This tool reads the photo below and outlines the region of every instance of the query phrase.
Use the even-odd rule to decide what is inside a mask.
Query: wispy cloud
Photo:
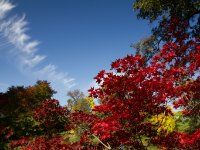
[[[31,75],[38,77],[38,76],[44,79],[48,79],[51,82],[56,82],[62,84],[65,88],[69,89],[70,88],[74,85],[74,80],[73,78],[69,78],[66,73],[59,71],[55,65],[51,64],[45,66],[41,66],[43,61],[45,60],[46,56],[39,53],[38,46],[40,42],[36,40],[32,40],[31,36],[27,34],[28,27],[28,23],[26,20],[25,14],[19,17],[18,15],[13,16],[9,16],[9,12],[15,7],[9,0],[0,0],[0,45],[1,49],[3,48],[18,62],[16,63],[20,70],[27,70],[33,74]]]
[[[5,16],[7,12],[11,10],[14,6],[15,5],[13,5],[6,0],[1,0],[0,3],[0,7],[1,5],[0,10],[0,17],[1,19]]]
[[[54,65],[50,64],[46,66],[40,70],[36,71],[35,74],[36,75],[40,77],[46,76],[49,80],[53,80],[55,82],[59,82],[63,83],[65,87],[69,87],[70,88],[75,85],[75,83],[71,83],[76,79],[71,78],[67,78],[67,73],[59,72],[57,72],[57,67]]]
[[[44,60],[45,56],[37,54],[36,55],[37,49],[37,45],[38,47],[39,42],[35,40],[31,40],[31,38],[30,36],[26,34],[27,28],[27,22],[25,19],[25,15],[21,16],[23,17],[19,17],[17,16],[4,18],[3,20],[1,20],[0,28],[0,32],[1,32],[3,37],[7,38],[7,39],[11,45],[15,46],[15,48],[13,53],[16,55],[18,55],[19,60],[22,67],[33,67],[35,66]]]

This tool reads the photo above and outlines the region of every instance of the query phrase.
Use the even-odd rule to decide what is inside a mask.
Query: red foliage
[[[75,111],[77,112],[74,112],[70,114],[71,118],[71,121],[75,124],[85,123],[89,125],[90,126],[94,124],[98,119],[99,118],[95,115],[91,113],[88,113],[80,111]]]
[[[13,149],[13,148],[26,145],[26,143],[27,145],[30,139],[27,137],[22,137],[18,140],[14,140],[9,143],[9,147]]]
[[[73,144],[67,144],[63,138],[64,137],[58,136],[54,137],[50,139],[47,139],[43,137],[38,137],[35,139],[31,141],[29,141],[29,143],[23,146],[22,150],[77,150],[82,149],[82,147],[79,143]]]
[[[13,129],[9,127],[6,127],[0,126],[0,135],[2,139],[9,139],[14,133]]]
[[[34,112],[33,116],[35,120],[39,122],[41,125],[45,126],[46,129],[51,130],[49,129],[54,130],[52,129],[60,131],[61,130],[66,130],[70,128],[69,115],[69,110],[65,107],[60,106],[58,100],[52,99],[48,100],[46,100],[35,109]]]
[[[152,139],[156,137],[155,131],[153,125],[147,123],[147,119],[154,115],[162,113],[168,113],[172,114],[171,110],[167,110],[168,102],[174,102],[174,108],[183,107],[188,108],[192,114],[200,113],[198,109],[191,109],[191,107],[198,105],[199,108],[199,103],[191,104],[195,101],[200,99],[199,88],[200,90],[200,78],[198,73],[196,73],[200,67],[200,43],[199,39],[188,39],[187,33],[182,33],[178,30],[174,31],[173,27],[176,23],[177,20],[172,18],[172,23],[170,26],[169,35],[175,35],[177,40],[165,43],[162,49],[154,56],[150,62],[146,66],[142,56],[138,55],[135,56],[129,55],[123,58],[117,60],[111,64],[111,72],[100,71],[100,73],[94,78],[99,85],[99,88],[91,88],[89,91],[90,95],[95,98],[101,99],[102,104],[94,108],[94,110],[102,115],[102,119],[95,123],[92,129],[93,129],[94,134],[99,135],[102,140],[115,141],[113,146],[123,144],[125,141],[137,148],[139,144],[141,146],[140,136],[144,135]],[[184,25],[182,25],[183,29]]]
[[[199,129],[196,131],[191,135],[185,134],[187,133],[182,133],[180,136],[180,147],[185,148],[195,149],[199,149],[200,143],[200,129]]]
[[[173,132],[169,134],[166,136],[156,137],[152,139],[152,143],[158,145],[159,145],[168,149],[169,150],[174,149],[172,148],[187,149],[199,149],[200,141],[200,129],[199,129],[191,135],[185,134],[187,133],[177,132]]]

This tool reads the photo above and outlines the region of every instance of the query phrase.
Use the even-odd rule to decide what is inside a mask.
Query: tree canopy
[[[175,0],[177,1],[169,0],[136,0],[133,5],[133,7],[136,13],[138,18],[147,20],[151,23],[154,23],[155,27],[152,30],[153,35],[142,41],[137,44],[136,45],[136,49],[140,51],[148,60],[153,57],[153,54],[157,53],[163,44],[163,42],[167,42],[173,39],[175,39],[181,36],[185,36],[183,34],[187,33],[188,34],[188,38],[199,38],[200,32],[200,1],[198,0]],[[169,37],[169,31],[171,30],[176,31],[176,34],[171,34]],[[174,25],[172,27],[172,23],[173,21]]]

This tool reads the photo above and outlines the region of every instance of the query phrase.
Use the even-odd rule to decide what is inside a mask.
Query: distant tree
[[[143,60],[144,59],[146,63],[144,64],[145,66],[147,62],[149,62],[147,61],[151,59],[156,52],[158,52],[159,48],[159,43],[156,44],[155,39],[156,41],[155,36],[151,35],[153,36],[146,37],[137,42],[133,44],[131,44],[131,48],[132,46],[136,51],[136,55],[140,55],[143,56]]]
[[[67,94],[68,97],[69,95],[69,99],[67,101],[67,107],[68,105],[69,110],[73,110],[73,108],[76,104],[77,106],[78,101],[82,100],[84,97],[84,93],[77,89],[76,89],[72,91],[69,91]]]
[[[76,89],[72,91],[70,91],[66,94],[72,99],[73,103],[75,103],[79,100],[84,98],[84,93],[77,89]]]
[[[85,97],[84,99],[82,99],[78,100],[76,104],[73,106],[72,110],[75,111],[90,112],[91,110],[90,104]]]
[[[90,112],[91,112],[93,107],[94,107],[94,103],[93,99],[85,96],[84,93],[79,90],[75,89],[77,90],[71,91],[70,91],[66,94],[70,97],[67,101],[67,105],[69,109],[69,110],[74,111]]]

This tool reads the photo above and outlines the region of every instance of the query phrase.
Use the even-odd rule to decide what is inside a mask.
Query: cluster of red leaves
[[[14,133],[13,129],[12,128],[0,126],[0,134],[2,137],[1,138],[5,139],[9,139]]]
[[[196,80],[187,81],[187,83],[177,89],[180,90],[185,91],[184,96],[173,104],[175,105],[173,106],[178,107],[185,107],[184,111],[182,112],[187,116],[200,116],[200,105],[199,103],[200,95],[199,91],[200,87],[200,77],[197,77]]]
[[[58,100],[52,99],[48,99],[50,100],[46,100],[35,109],[33,115],[34,119],[40,123],[40,124],[45,126],[45,128],[50,129],[61,127],[59,128],[63,127],[61,126],[69,127],[69,114],[70,114],[69,110],[65,107],[60,106]]]
[[[185,133],[175,131],[165,136],[157,137],[153,138],[151,142],[154,144],[159,145],[162,147],[164,147],[168,150],[175,148],[186,149],[199,149],[200,139],[200,129],[199,129],[191,135],[189,135]]]
[[[25,137],[20,138],[22,139],[12,141],[9,145],[9,148],[13,149],[19,147],[22,149],[20,150],[80,150],[84,149],[91,150],[95,150],[99,148],[102,149],[104,148],[100,145],[92,145],[84,146],[84,142],[85,143],[89,141],[85,141],[82,139],[78,142],[72,144],[70,143],[61,136],[56,136],[49,138],[47,138],[43,136],[40,136],[33,139],[32,139]],[[88,132],[83,138],[84,137],[88,136]]]
[[[91,125],[95,123],[98,119],[99,118],[95,115],[91,113],[88,113],[80,111],[76,111],[76,112],[71,113],[70,116],[71,121],[75,124],[86,123],[89,125]]]
[[[18,140],[14,140],[9,143],[9,147],[13,149],[13,148],[21,146],[27,145],[30,139],[27,137],[22,137]]]
[[[199,148],[200,142],[200,130],[199,128],[196,132],[191,135],[185,134],[187,133],[182,133],[179,138],[180,138],[180,147],[184,148],[197,149]]]
[[[77,150],[82,148],[82,146],[78,143],[74,144],[70,144],[66,143],[62,136],[59,136],[53,137],[50,139],[45,139],[47,138],[40,136],[42,137],[36,137],[35,139],[31,140],[27,138],[23,138],[17,141],[12,141],[10,144],[10,148],[14,148],[20,146],[23,148],[20,150]]]
[[[109,138],[111,138],[112,135],[110,134],[113,132],[119,130],[120,126],[119,122],[111,120],[109,119],[111,118],[106,118],[106,120],[97,122],[95,124],[92,128],[93,131],[94,129],[94,134],[97,135],[99,135],[101,139],[104,139],[102,140]]]

